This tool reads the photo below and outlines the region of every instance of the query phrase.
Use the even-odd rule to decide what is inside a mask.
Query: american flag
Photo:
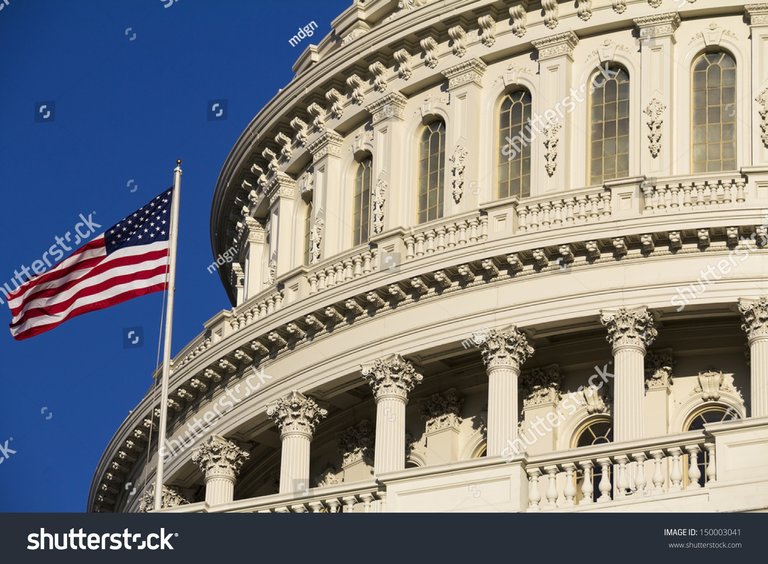
[[[13,317],[10,326],[11,333],[16,340],[23,340],[45,332],[78,315],[112,306],[138,296],[164,290],[166,286],[168,263],[171,207],[173,192],[172,188],[159,195],[147,204],[77,250],[72,255],[55,265],[52,269],[29,280],[8,296],[8,303]]]

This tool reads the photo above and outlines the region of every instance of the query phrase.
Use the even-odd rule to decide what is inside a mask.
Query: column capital
[[[265,243],[266,241],[265,229],[257,220],[249,216],[244,219],[247,231],[247,241],[250,243]]]
[[[317,425],[323,419],[327,416],[327,410],[320,408],[315,400],[294,390],[287,395],[270,404],[267,409],[267,414],[277,425],[281,433],[281,438],[290,435],[302,435],[311,439]]]
[[[527,370],[521,374],[521,386],[523,394],[523,405],[526,409],[541,405],[550,404],[556,404],[560,399],[560,392],[563,381],[563,377],[557,364],[553,364],[543,367],[538,367]]]
[[[281,171],[276,171],[269,179],[266,189],[266,193],[271,207],[272,207],[279,198],[285,198],[294,199],[296,195],[296,182],[287,174]]]
[[[473,83],[478,86],[482,86],[481,80],[488,66],[481,59],[470,59],[446,69],[441,73],[449,80],[448,89],[449,91],[464,85]]]
[[[377,401],[387,397],[400,399],[406,402],[409,392],[424,379],[421,374],[417,373],[412,363],[406,360],[400,354],[395,354],[380,358],[361,366],[362,376],[370,385]]]
[[[161,507],[162,509],[175,507],[190,504],[190,501],[176,487],[163,485],[162,490]],[[144,513],[154,510],[154,492],[155,484],[150,484],[141,499],[139,512]]]
[[[640,31],[641,38],[649,38],[656,37],[673,36],[681,22],[680,15],[676,12],[669,12],[636,18],[633,20],[635,24]]]
[[[327,129],[308,145],[308,149],[312,156],[313,164],[327,156],[331,156],[340,157],[341,153],[341,146],[343,141],[343,137],[333,130]]]
[[[557,34],[541,39],[532,41],[533,46],[538,50],[538,60],[541,61],[561,56],[567,56],[571,61],[573,50],[579,41],[578,35],[571,31]]]
[[[214,476],[235,479],[239,473],[242,467],[249,458],[250,454],[231,441],[219,435],[212,435],[193,452],[192,460],[201,470],[207,479]]]
[[[338,447],[339,451],[342,455],[342,468],[362,460],[368,464],[373,466],[374,458],[375,431],[373,427],[366,419],[355,425],[347,428],[339,434],[338,443]]]
[[[405,107],[407,103],[407,98],[402,94],[398,92],[393,92],[386,95],[366,106],[366,110],[372,115],[372,124],[376,124],[381,121],[391,118],[402,120]]]
[[[461,412],[464,402],[464,398],[456,393],[456,389],[452,388],[443,392],[434,394],[428,397],[421,406],[421,417],[426,420],[426,429],[427,433],[441,430],[445,428],[458,427],[462,420],[461,416]]]
[[[750,26],[764,26],[768,25],[768,4],[764,3],[759,4],[748,4],[744,6],[745,15],[749,22]]]
[[[758,299],[740,299],[738,305],[739,312],[741,313],[743,320],[741,327],[747,334],[750,344],[755,340],[768,338],[768,297],[763,296]]]
[[[608,332],[607,339],[612,345],[614,350],[621,347],[630,347],[644,349],[651,345],[657,336],[653,317],[646,306],[635,308],[620,308],[616,310],[600,310],[600,321],[606,328]]]
[[[500,366],[515,366],[519,368],[529,358],[534,354],[535,349],[529,345],[526,335],[515,326],[511,326],[504,330],[492,330],[484,332],[474,333],[471,337],[472,342],[480,349],[484,363],[489,368]]]

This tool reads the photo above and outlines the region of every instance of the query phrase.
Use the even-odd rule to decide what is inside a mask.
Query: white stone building
[[[605,511],[760,511],[768,507],[768,178],[768,5],[704,0],[553,0],[504,2],[485,0],[358,0],[333,22],[333,33],[305,50],[293,68],[297,77],[259,113],[233,147],[216,186],[210,220],[214,256],[236,247],[236,259],[219,270],[234,307],[215,316],[173,362],[165,500],[168,511],[210,512]],[[94,511],[146,510],[146,491],[131,494],[124,485],[152,483],[157,454],[157,396],[149,393],[124,422],[105,451],[93,480],[88,507]]]

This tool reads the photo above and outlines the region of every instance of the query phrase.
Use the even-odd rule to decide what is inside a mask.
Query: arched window
[[[602,417],[591,418],[574,433],[572,444],[574,448],[603,444],[612,442],[612,422],[610,417]],[[599,487],[600,483],[603,479],[602,467],[597,465],[592,469],[592,501],[597,501],[601,494]],[[583,469],[578,469],[576,473],[576,489],[577,493],[576,502],[584,497],[582,486],[584,477],[584,473]],[[610,482],[612,477],[609,475],[605,478]]]
[[[607,65],[602,67],[592,76],[590,94],[590,128],[589,141],[590,163],[590,184],[600,184],[604,181],[627,176],[629,164],[629,75],[623,67],[616,65]]]
[[[372,157],[368,154],[366,157],[358,161],[355,178],[355,182],[353,206],[353,245],[357,246],[367,241],[369,237],[370,217],[370,204],[372,180]]]
[[[532,102],[530,93],[524,89],[519,89],[508,93],[503,97],[499,112],[499,145],[498,182],[497,197],[504,198],[512,196],[525,197],[530,196],[531,143],[531,126]]]
[[[306,205],[304,221],[304,264],[309,265],[311,261],[311,247],[312,217],[312,203],[310,200]]]
[[[710,423],[716,423],[734,420],[741,419],[740,413],[732,407],[718,403],[707,403],[695,411],[688,417],[683,427],[684,431],[692,431],[704,429],[704,425]],[[706,484],[707,478],[707,471],[710,461],[709,451],[703,448],[703,452],[697,454],[699,474],[698,481],[702,487]],[[686,454],[682,456],[681,466],[683,470],[683,488],[687,487],[690,481],[689,472],[689,455]]]
[[[730,170],[736,170],[736,67],[735,60],[724,51],[704,53],[694,60],[692,71],[692,133],[691,142],[692,166],[693,172],[706,172]]]
[[[440,218],[443,214],[443,204],[445,157],[445,135],[446,129],[444,121],[436,120],[425,126],[420,136],[419,167],[419,181],[418,222],[423,223]]]

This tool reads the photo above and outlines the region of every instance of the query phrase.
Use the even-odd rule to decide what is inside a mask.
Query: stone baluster
[[[546,496],[549,509],[550,508],[555,508],[558,496],[556,480],[557,472],[557,466],[549,466],[544,468],[547,474],[548,486],[547,484]]]
[[[653,487],[652,494],[659,494],[663,493],[664,477],[662,468],[664,453],[660,450],[656,450],[649,452],[654,462],[654,472],[652,478]]]
[[[627,466],[628,458],[626,455],[619,455],[614,458],[618,464],[618,468],[616,470],[617,481],[615,494],[617,498],[625,496],[630,486],[629,479],[629,470]]]
[[[234,498],[234,487],[236,479],[242,467],[251,455],[236,444],[218,435],[212,435],[193,452],[192,460],[203,472],[205,479],[205,501],[210,506],[232,502]]]
[[[706,451],[707,460],[706,471],[706,483],[709,484],[716,481],[717,472],[716,468],[715,453],[715,443],[705,443],[704,447]]]
[[[580,501],[580,505],[591,504],[593,503],[593,494],[594,490],[593,483],[593,462],[588,460],[586,461],[580,461],[578,465],[582,468],[583,480],[581,490],[582,498]]]
[[[632,454],[632,457],[636,466],[635,480],[635,489],[638,494],[644,494],[647,483],[647,480],[645,474],[645,466],[646,454],[641,452]]]
[[[669,461],[670,467],[670,485],[669,490],[670,492],[679,491],[682,489],[682,478],[683,476],[681,464],[682,464],[681,457],[682,450],[678,447],[674,447],[667,450],[672,459]]]
[[[562,506],[573,506],[575,497],[577,493],[575,482],[575,463],[566,463],[562,465],[566,473],[563,494],[565,499]]]
[[[601,468],[601,479],[598,485],[598,488],[601,494],[597,501],[599,503],[606,503],[611,501],[611,493],[612,487],[610,478],[611,464],[609,458],[602,458],[597,460],[597,462]]]
[[[309,487],[310,457],[310,444],[317,424],[327,415],[327,411],[319,407],[313,399],[295,390],[284,397],[279,399],[268,406],[267,411],[267,416],[274,420],[280,431],[281,445],[281,464],[279,494],[306,491]]]
[[[699,480],[701,477],[701,471],[698,466],[698,454],[701,448],[697,445],[691,445],[684,448],[688,452],[689,460],[688,476],[689,482],[686,489],[696,489],[701,487]]]
[[[528,470],[529,478],[529,511],[541,511],[540,502],[541,500],[540,483],[541,472],[539,468],[532,468]]]

